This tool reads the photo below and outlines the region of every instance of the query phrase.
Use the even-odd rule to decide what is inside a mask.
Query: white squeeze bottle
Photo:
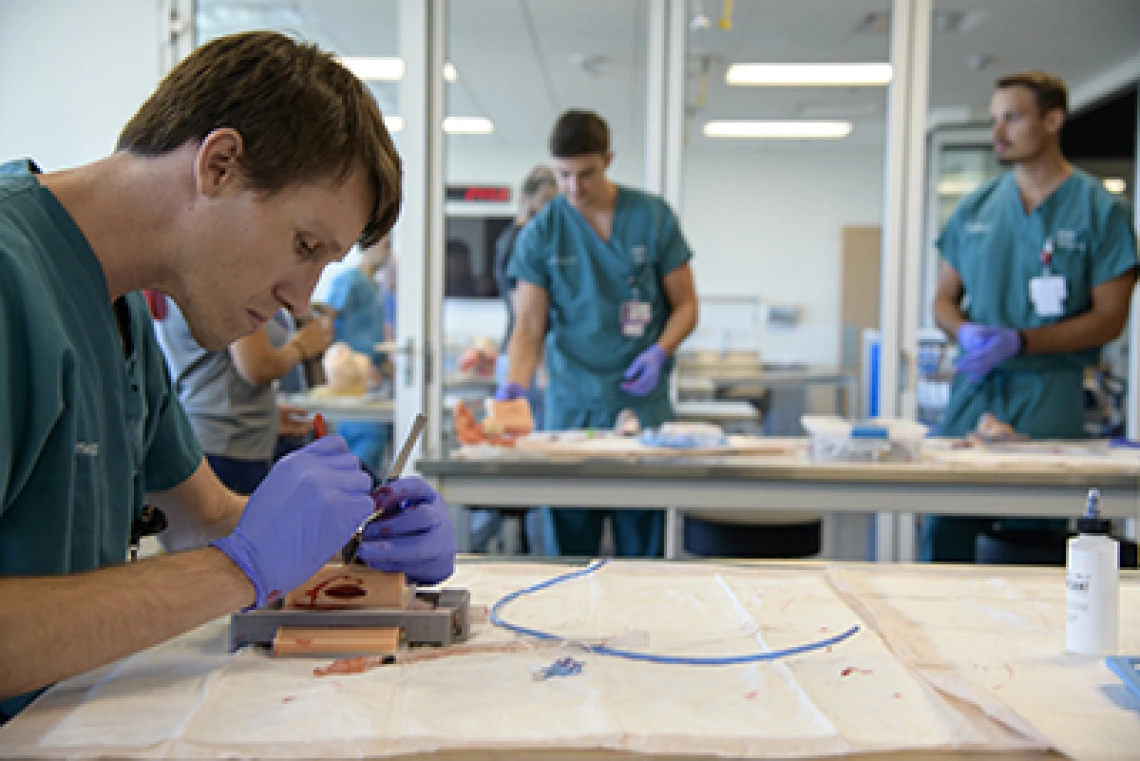
[[[1110,521],[1101,517],[1099,509],[1100,495],[1098,489],[1089,489],[1085,514],[1076,521],[1079,535],[1068,540],[1066,574],[1066,650],[1075,654],[1096,656],[1114,654],[1118,644],[1119,543],[1109,536],[1111,526]]]

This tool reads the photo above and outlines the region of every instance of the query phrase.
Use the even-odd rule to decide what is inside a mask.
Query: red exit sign
[[[505,203],[511,200],[511,186],[483,185],[465,185],[463,186],[448,186],[446,192],[446,200],[451,201],[484,202]]]

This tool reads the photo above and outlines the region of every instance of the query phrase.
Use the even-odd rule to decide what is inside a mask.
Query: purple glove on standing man
[[[512,381],[508,381],[498,387],[494,396],[496,401],[511,401],[521,398],[525,398],[527,393],[526,389],[519,383]]]
[[[636,357],[627,370],[624,376],[624,382],[619,385],[625,391],[636,396],[646,396],[654,390],[658,384],[661,372],[666,359],[665,353],[661,346],[655,343]]]
[[[1020,353],[1024,347],[1022,335],[1015,329],[971,323],[965,323],[957,330],[957,340],[964,354],[958,359],[957,371],[965,374],[972,383],[980,382],[992,369],[1011,357]]]

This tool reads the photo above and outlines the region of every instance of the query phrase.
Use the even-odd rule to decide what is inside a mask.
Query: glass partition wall
[[[509,284],[506,272],[513,236],[524,219],[522,192],[524,179],[544,170],[552,180],[549,134],[560,114],[571,108],[595,111],[609,123],[614,158],[607,175],[620,184],[644,188],[646,115],[647,0],[550,0],[542,3],[513,0],[447,1],[445,53],[452,79],[446,90],[444,186],[433,191],[444,201],[441,375],[444,410],[461,401],[482,418],[483,404],[506,374]],[[530,532],[517,530],[522,512],[489,507],[471,513],[471,549],[478,551],[540,550],[541,535],[534,512],[530,513]],[[547,373],[541,368],[532,382],[530,399],[540,426]]]
[[[396,406],[444,411],[455,398],[482,399],[495,385],[487,362],[459,363],[477,345],[496,352],[505,327],[505,307],[494,279],[493,244],[518,211],[519,186],[528,169],[547,160],[546,136],[557,114],[570,106],[598,110],[614,128],[614,179],[660,192],[675,206],[695,254],[693,265],[703,305],[701,327],[684,347],[687,359],[756,364],[762,371],[832,368],[858,378],[839,393],[821,383],[769,396],[755,425],[771,433],[795,432],[799,411],[936,417],[940,391],[924,382],[930,343],[941,340],[928,315],[937,259],[932,240],[962,191],[999,170],[987,146],[986,107],[994,78],[1009,71],[1043,67],[1067,79],[1075,117],[1140,79],[1140,59],[1129,33],[1140,23],[1140,6],[1128,0],[1070,3],[1029,0],[918,0],[786,1],[647,0],[572,2],[568,0],[333,0],[284,3],[197,0],[197,42],[243,28],[276,28],[315,40],[342,55],[402,60],[406,79],[390,74],[370,81],[402,152],[413,158],[396,251],[413,287],[400,283],[401,314],[423,314],[425,319],[400,329],[416,377]],[[904,556],[909,527],[879,530],[880,554]],[[1125,173],[1124,193],[1134,192],[1134,147],[1128,165],[1084,163],[1089,169]],[[855,65],[816,71],[813,85],[796,79],[792,64]],[[680,378],[680,401],[709,394],[708,385]],[[427,454],[445,454],[442,425],[424,444]],[[877,365],[868,368],[866,345],[878,338]],[[879,80],[826,81],[856,72]],[[424,79],[434,65],[442,82]]]
[[[504,352],[508,318],[502,256],[496,266],[496,248],[501,236],[517,223],[522,182],[535,168],[551,166],[547,140],[557,117],[570,107],[597,111],[610,125],[614,158],[608,175],[619,183],[643,187],[644,162],[647,0],[552,0],[548,2],[519,2],[515,0],[454,1],[446,3],[446,54],[452,79],[446,91],[445,152],[445,187],[434,191],[445,199],[442,325],[442,372],[445,407],[461,398],[477,409],[496,386],[496,356]]]
[[[832,2],[828,0],[741,0],[728,11],[718,2],[691,2],[687,36],[683,162],[682,223],[692,247],[701,306],[700,328],[683,347],[678,382],[681,408],[690,400],[717,401],[757,415],[751,427],[770,435],[803,435],[800,419],[805,413],[859,415],[861,346],[864,340],[878,340],[888,95],[892,79],[889,14],[881,2]],[[715,534],[751,532],[756,546],[807,539],[801,553],[836,557],[840,543],[851,557],[866,558],[869,515],[828,519],[821,540],[818,517],[782,516],[746,519],[716,512],[690,516],[690,551],[716,551]]]
[[[931,417],[936,420],[948,397],[947,383],[956,353],[933,323],[932,302],[940,262],[935,240],[953,211],[966,195],[1010,168],[999,163],[993,151],[989,122],[989,103],[998,77],[1038,69],[1059,76],[1068,86],[1070,114],[1061,145],[1071,163],[1104,181],[1105,187],[1127,199],[1135,177],[1135,126],[1122,141],[1114,137],[1119,131],[1119,108],[1100,116],[1098,109],[1134,91],[1140,72],[1140,53],[1133,30],[1140,27],[1140,4],[1121,0],[1079,4],[1007,0],[1001,4],[976,0],[934,0],[931,14],[930,93],[923,249],[923,303],[919,321],[930,347],[938,342],[946,347],[938,373],[927,383],[926,396]],[[1101,366],[1089,372],[1088,383],[1101,403],[1087,412],[1088,433],[1123,435],[1129,340],[1127,334],[1104,349]],[[1064,45],[1049,42],[1062,29]],[[919,389],[921,403],[924,379],[920,366]],[[1135,105],[1129,108],[1135,125]],[[926,369],[935,373],[933,362]]]
[[[398,151],[403,152],[401,138],[404,122],[400,112],[400,83],[406,66],[400,52],[400,4],[398,0],[312,0],[296,2],[213,0],[196,0],[194,10],[194,45],[201,45],[224,35],[251,30],[273,30],[317,45],[337,55],[365,82],[378,104]],[[383,377],[373,377],[367,401],[377,416],[389,418],[391,406],[419,406],[419,399],[407,399],[402,384],[395,383],[392,361],[395,357],[392,351],[375,354]],[[324,272],[313,295],[315,304],[329,304],[333,282],[348,270],[361,266],[362,253],[355,246],[343,261],[331,264]],[[374,469],[385,467],[392,450],[391,428],[387,427],[374,432],[376,444],[359,448]],[[375,273],[379,285],[394,295],[397,287],[395,262],[388,262]],[[385,335],[391,340],[396,326],[394,308],[398,298],[387,298],[385,306]],[[325,382],[320,362],[307,363],[306,374],[311,385]],[[400,253],[398,224],[392,235],[396,257]],[[394,342],[378,335],[382,342],[394,346]],[[342,421],[333,419],[331,425],[341,425]]]

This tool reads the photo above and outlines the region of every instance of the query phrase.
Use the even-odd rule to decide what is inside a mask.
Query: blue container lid
[[[854,424],[851,429],[851,439],[862,439],[885,440],[889,439],[889,429],[885,426],[870,424]]]

